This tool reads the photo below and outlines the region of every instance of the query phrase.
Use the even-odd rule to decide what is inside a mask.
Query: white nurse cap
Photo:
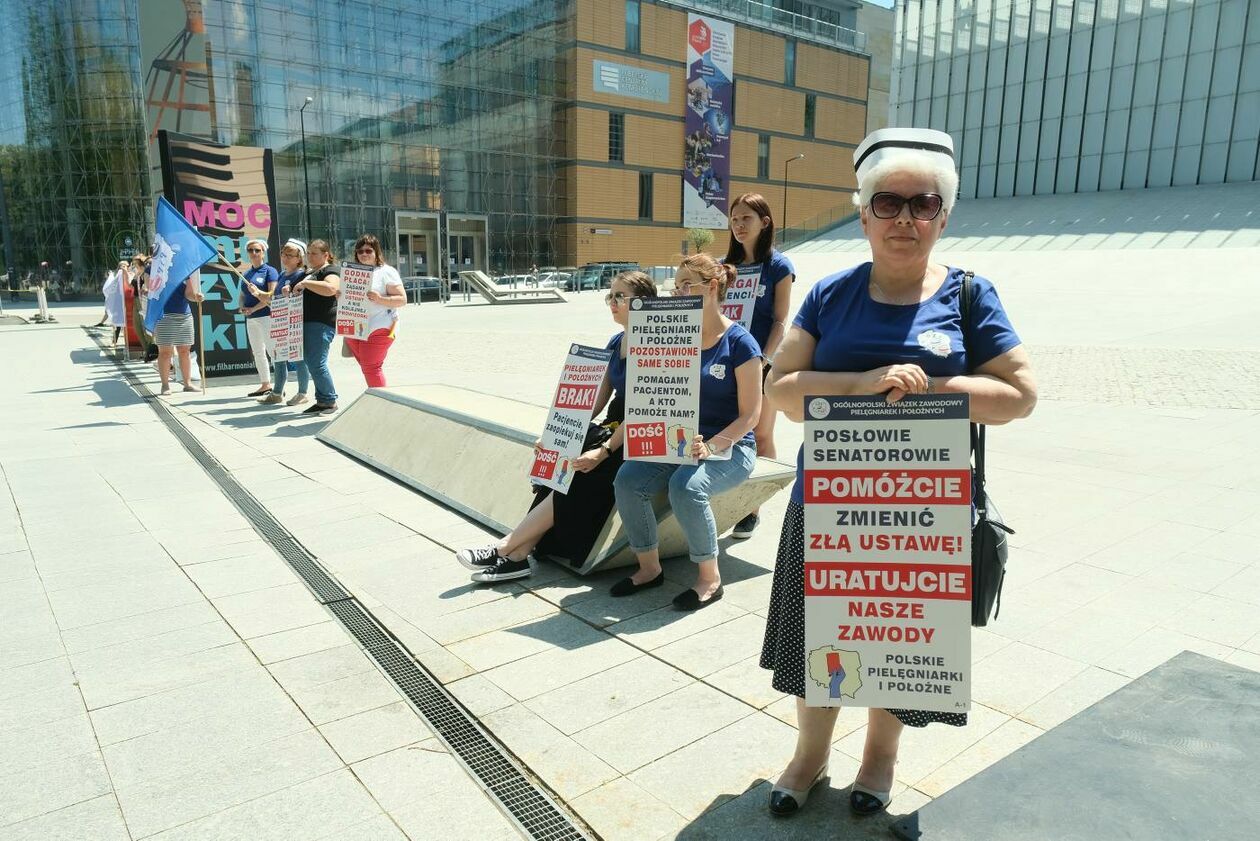
[[[882,160],[907,150],[921,151],[940,155],[950,168],[954,168],[954,150],[952,137],[944,132],[929,129],[907,128],[884,128],[870,133],[854,151],[853,159],[857,177],[860,183],[865,173]]]

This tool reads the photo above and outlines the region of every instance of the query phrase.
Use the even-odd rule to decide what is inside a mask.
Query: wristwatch
[[[606,457],[611,457],[611,450],[607,443],[608,442],[603,442],[598,446],[605,451]]]

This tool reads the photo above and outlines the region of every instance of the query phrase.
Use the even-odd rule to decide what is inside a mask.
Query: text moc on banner
[[[304,295],[300,293],[287,296],[289,302],[288,309],[288,362],[301,362],[304,357]],[[273,324],[275,318],[273,313]]]
[[[274,362],[285,362],[294,361],[289,358],[290,324],[290,310],[291,302],[296,298],[300,300],[299,296],[288,295],[277,292],[273,297],[270,306],[271,315],[269,337],[272,347],[272,354]]]
[[[574,477],[572,461],[582,454],[584,443],[600,387],[604,379],[612,354],[612,350],[575,344],[570,348],[543,432],[541,449],[537,450],[530,472],[530,479],[566,495]]]
[[[668,298],[631,298],[627,332],[627,392],[625,416],[625,459],[671,463],[692,464],[696,461],[690,455],[690,444],[698,430],[702,315],[702,298],[697,295]]]
[[[340,288],[338,300],[336,335],[365,340],[367,334],[368,315],[367,308],[367,293],[371,287],[372,277],[375,267],[354,263],[344,263],[342,267]]]
[[[751,330],[752,320],[760,285],[762,264],[738,267],[736,278],[728,286],[725,298],[721,305],[722,315],[740,324],[747,330]]]
[[[971,481],[967,395],[924,395],[889,404],[884,397],[805,397],[804,514],[806,703],[810,706],[853,706],[959,712],[970,709],[971,667]]]

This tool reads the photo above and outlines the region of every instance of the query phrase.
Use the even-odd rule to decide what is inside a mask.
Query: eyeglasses
[[[628,295],[622,292],[609,292],[604,297],[605,303],[609,305],[623,306],[629,300],[638,296]]]
[[[263,253],[263,250],[260,248],[247,248],[248,253]]]
[[[701,294],[708,285],[707,281],[688,281],[681,283],[676,283],[674,290],[674,295],[679,296],[684,296],[692,294]],[[690,292],[693,288],[697,291],[694,293]]]
[[[872,214],[878,219],[892,219],[899,216],[903,207],[908,204],[912,218],[922,221],[929,221],[935,219],[943,208],[943,199],[939,194],[925,193],[909,197],[904,197],[898,194],[889,192],[878,192],[872,196],[869,206]]]

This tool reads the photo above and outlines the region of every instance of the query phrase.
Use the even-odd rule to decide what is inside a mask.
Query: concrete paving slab
[[[131,841],[131,836],[128,832],[116,799],[111,792],[30,819],[0,827],[0,841],[46,841],[51,838],[60,841]]]
[[[693,684],[691,677],[651,656],[640,656],[614,667],[537,696],[526,702],[526,706],[564,734],[573,735],[606,722],[634,709]],[[659,726],[674,727],[674,721],[662,721]]]

